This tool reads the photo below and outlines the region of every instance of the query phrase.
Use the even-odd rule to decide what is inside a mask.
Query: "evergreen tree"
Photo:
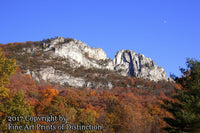
[[[174,100],[173,101],[165,100],[164,103],[163,107],[174,116],[172,117],[164,118],[165,122],[169,125],[164,129],[171,133],[183,133],[192,132],[196,133],[200,132],[200,64],[197,60],[191,59],[187,59],[187,69],[181,69],[182,74],[184,75],[180,78],[176,78],[177,82],[182,85],[181,89],[176,89],[177,94],[173,96]]]

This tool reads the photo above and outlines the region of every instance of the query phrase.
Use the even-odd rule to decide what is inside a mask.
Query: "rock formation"
[[[124,76],[139,77],[146,79],[157,81],[162,80],[168,80],[166,73],[162,67],[158,67],[155,62],[141,54],[137,54],[133,51],[127,50],[122,50],[117,52],[113,60],[107,58],[106,54],[103,49],[99,48],[91,48],[86,44],[80,41],[73,39],[61,38],[63,37],[57,37],[57,38],[46,40],[42,42],[42,47],[41,49],[42,53],[47,55],[52,58],[62,58],[67,59],[68,62],[64,62],[61,64],[70,64],[70,67],[73,68],[84,67],[84,69],[94,68],[99,69],[106,69],[115,71],[120,74]],[[60,83],[61,84],[69,84],[72,86],[82,87],[83,86],[92,86],[93,83],[87,81],[82,77],[74,77],[66,71],[57,70],[52,67],[46,66],[46,68],[43,68],[36,71],[30,70],[26,72],[34,77],[38,80],[42,79],[47,81]],[[40,48],[35,48],[29,49],[31,48],[26,48],[26,52],[30,54],[30,53],[34,54]],[[112,89],[112,85],[109,81],[107,84]],[[43,58],[43,62],[47,62],[51,60],[44,60]],[[102,86],[101,83],[98,83],[99,86]]]
[[[154,61],[153,62],[150,58],[146,58],[144,55],[140,54],[136,54],[134,51],[124,50],[120,50],[122,51],[118,51],[113,61],[114,63],[114,69],[117,70],[121,70],[122,75],[128,76],[127,75],[134,77],[141,77],[146,79],[155,80],[153,81],[163,80],[167,80],[167,78],[166,73],[163,68],[157,66]]]

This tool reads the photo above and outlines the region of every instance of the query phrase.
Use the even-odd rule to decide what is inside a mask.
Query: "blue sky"
[[[186,57],[199,59],[200,55],[200,1],[198,0],[115,0],[37,0],[0,0],[0,43],[34,41],[39,41],[43,39],[58,36],[74,38],[86,43],[92,47],[99,47],[105,50],[107,56],[113,59],[117,51],[123,49],[127,49],[135,51],[137,53],[141,53],[155,61],[157,65],[162,67],[166,70],[168,77],[172,72],[178,76],[180,75],[179,67],[185,67]]]

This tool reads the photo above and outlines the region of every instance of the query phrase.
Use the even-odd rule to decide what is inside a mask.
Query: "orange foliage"
[[[90,90],[88,95],[91,96],[95,96],[96,94],[96,92],[92,90]]]
[[[152,85],[152,83],[150,81],[146,83],[146,85],[147,87],[151,87]]]
[[[174,83],[175,88],[179,90],[181,90],[182,87],[181,84],[176,83],[175,85]]]
[[[29,74],[25,74],[25,77],[29,79],[31,79],[31,76]]]
[[[84,107],[87,109],[93,109],[94,111],[94,106],[91,105],[91,103],[88,104]]]
[[[53,89],[49,86],[42,86],[38,87],[40,93],[40,97],[39,101],[36,106],[36,112],[37,114],[41,114],[46,111],[45,108],[50,106],[52,100],[56,95],[57,97],[59,93],[58,90],[54,89]]]
[[[53,89],[49,86],[47,86],[47,88],[42,91],[41,94],[41,95],[43,98],[44,99],[50,102],[51,101],[53,97],[57,96],[59,94],[58,90]]]
[[[19,73],[21,73],[21,69],[17,66],[16,72]]]
[[[155,89],[160,89],[161,88],[161,84],[157,84],[155,87],[157,88]]]
[[[124,132],[138,133],[145,132],[161,132],[162,127],[166,124],[162,119],[162,117],[171,115],[164,110],[165,109],[160,108],[160,104],[162,104],[164,99],[170,99],[170,94],[172,94],[173,89],[169,92],[165,91],[163,86],[167,84],[167,83],[163,85],[163,82],[156,83],[148,81],[144,81],[141,79],[130,78],[131,83],[130,87],[123,87],[115,86],[115,88],[111,90],[97,90],[93,89],[93,90],[85,88],[81,89],[73,88],[65,88],[58,85],[52,86],[47,85],[43,86],[37,86],[29,74],[22,74],[19,67],[17,71],[13,76],[10,76],[10,84],[6,87],[11,89],[11,93],[22,89],[25,93],[25,97],[29,100],[30,105],[35,107],[35,115],[43,115],[49,111],[44,111],[51,108],[52,113],[55,108],[60,111],[61,109],[63,114],[67,113],[73,116],[73,122],[86,122],[86,118],[90,116],[90,120],[94,120],[92,123],[105,126],[105,130],[102,132],[117,132],[119,129],[122,133],[125,129],[129,130]],[[181,89],[181,85],[175,83],[173,87],[177,89]],[[76,118],[76,112],[81,113],[79,118]],[[60,88],[60,92],[56,90]],[[15,45],[19,45],[16,42]],[[169,90],[172,88],[166,88]],[[123,82],[126,84],[128,82]],[[137,88],[135,87],[137,84]],[[155,88],[151,89],[155,86]]]
[[[130,78],[131,82],[131,85],[135,85],[135,82],[134,78]]]
[[[35,99],[31,98],[29,101],[31,106],[36,106],[37,103]]]

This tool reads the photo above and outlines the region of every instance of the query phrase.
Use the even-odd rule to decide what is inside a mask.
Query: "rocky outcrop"
[[[141,54],[137,54],[133,51],[127,50],[122,50],[117,52],[113,60],[107,58],[106,54],[103,49],[99,48],[91,48],[86,44],[80,41],[73,39],[68,39],[60,37],[49,40],[42,42],[42,50],[44,54],[49,52],[49,56],[53,58],[58,57],[66,58],[69,62],[71,67],[75,68],[83,66],[85,69],[90,68],[106,69],[110,70],[114,70],[124,76],[139,77],[156,81],[163,80],[168,80],[166,73],[162,67],[158,67],[155,62]],[[33,71],[26,71],[38,80],[42,79],[47,81],[54,82],[62,84],[68,84],[72,86],[81,87],[85,86],[90,88],[96,83],[86,81],[83,77],[74,77],[66,72],[62,71],[55,70],[54,68],[46,66],[48,67],[40,69],[37,73]],[[111,90],[112,85],[109,81],[106,85],[99,83],[95,85],[101,87],[108,86]],[[27,50],[28,53],[33,53],[37,48],[30,49],[29,47]],[[49,62],[47,60],[43,62]]]
[[[80,41],[74,40],[76,39],[70,39],[72,40],[66,42],[64,38],[60,37],[59,37],[55,39],[54,39],[47,43],[43,42],[44,50],[44,51],[53,50],[55,56],[59,56],[61,57],[68,58],[71,62],[72,66],[78,67],[83,66],[86,68],[91,68],[93,67],[101,69],[106,69],[120,71],[121,74],[125,76],[141,77],[147,79],[158,81],[159,80],[167,80],[166,72],[165,72],[163,68],[159,67],[155,64],[155,62],[141,54],[137,54],[133,51],[128,50],[124,50],[118,51],[113,60],[108,60],[106,54],[103,49],[99,48],[91,48],[86,44]]]
[[[53,83],[58,83],[62,85],[69,85],[75,87],[83,87],[85,84],[85,80],[82,78],[78,77],[74,77],[66,73],[61,72],[63,71],[58,71],[57,69],[57,72],[54,68],[50,67],[48,67],[46,68],[41,70],[37,72],[32,71],[28,70],[27,73],[28,74],[30,75],[38,81],[43,80]]]
[[[128,76],[139,77],[156,81],[161,80],[167,80],[166,72],[165,72],[163,68],[157,66],[154,61],[153,62],[150,58],[146,58],[144,55],[140,54],[136,54],[134,51],[124,50],[120,50],[122,51],[118,51],[113,61],[114,63],[114,69],[118,71],[120,70],[122,75]]]
[[[45,42],[43,43],[44,51],[48,51],[50,50],[54,51],[54,52],[53,56],[57,56],[66,58],[70,60],[71,64],[73,64],[72,66],[78,67],[83,66],[87,68],[95,67],[96,68],[101,68],[102,66],[97,63],[96,60],[104,60],[108,57],[106,57],[106,53],[100,48],[91,48],[87,45],[86,44],[81,42],[80,40],[78,41],[74,39],[72,39],[66,43],[64,38],[60,37],[55,39],[47,43]]]

